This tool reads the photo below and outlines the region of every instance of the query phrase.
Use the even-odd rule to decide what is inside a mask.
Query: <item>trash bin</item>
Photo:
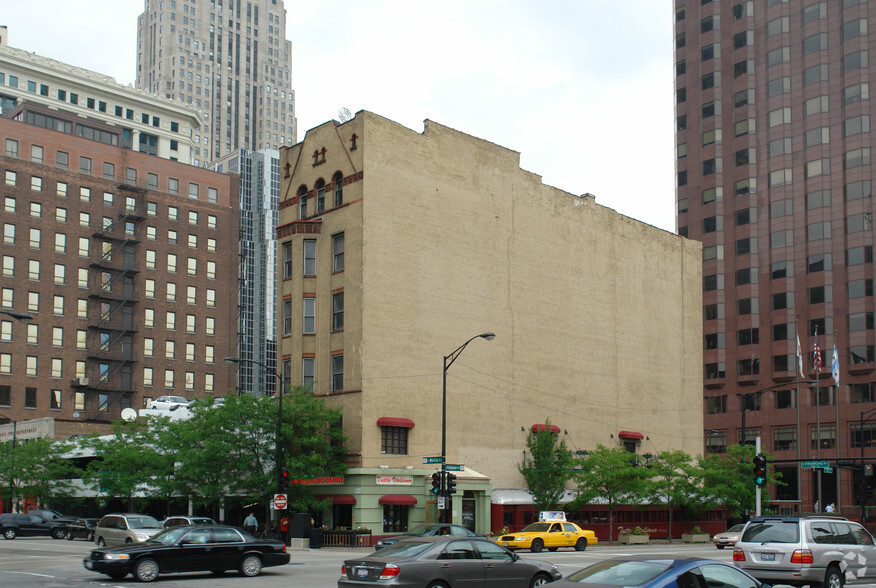
[[[294,513],[291,518],[290,525],[290,531],[289,536],[295,538],[303,538],[308,537],[307,531],[311,528],[312,515],[308,513]]]
[[[311,549],[317,549],[322,547],[323,543],[323,529],[321,528],[314,527],[309,529],[309,545]]]

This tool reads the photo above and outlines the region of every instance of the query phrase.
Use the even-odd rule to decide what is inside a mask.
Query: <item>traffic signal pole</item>
[[[761,516],[761,508],[762,490],[760,484],[756,484],[756,493],[755,498],[756,502],[755,507],[755,516]],[[761,437],[758,435],[756,438],[755,449],[756,453],[759,457],[761,450]]]

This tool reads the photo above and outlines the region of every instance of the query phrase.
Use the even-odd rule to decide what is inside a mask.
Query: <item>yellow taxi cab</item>
[[[576,524],[565,521],[565,517],[560,518],[548,518],[529,525],[519,532],[502,535],[496,538],[496,542],[510,550],[523,549],[529,549],[536,554],[546,548],[550,551],[555,551],[561,547],[571,547],[578,551],[584,551],[588,545],[594,545],[599,541],[593,531],[580,528]]]

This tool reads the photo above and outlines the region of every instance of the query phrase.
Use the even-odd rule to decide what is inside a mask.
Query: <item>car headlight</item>
[[[140,540],[145,540],[149,538],[149,535],[144,533],[136,533],[136,537]]]
[[[529,541],[530,539],[530,537],[525,536],[521,536],[519,537],[515,537],[511,540],[520,541]]]
[[[130,555],[122,553],[108,553],[104,555],[104,560],[126,560],[130,559]]]

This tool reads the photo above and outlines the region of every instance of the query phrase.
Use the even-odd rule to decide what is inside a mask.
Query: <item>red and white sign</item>
[[[413,478],[410,476],[388,475],[377,475],[375,481],[377,485],[413,485]]]
[[[274,494],[273,501],[274,509],[279,510],[284,510],[287,506],[287,494]]]

